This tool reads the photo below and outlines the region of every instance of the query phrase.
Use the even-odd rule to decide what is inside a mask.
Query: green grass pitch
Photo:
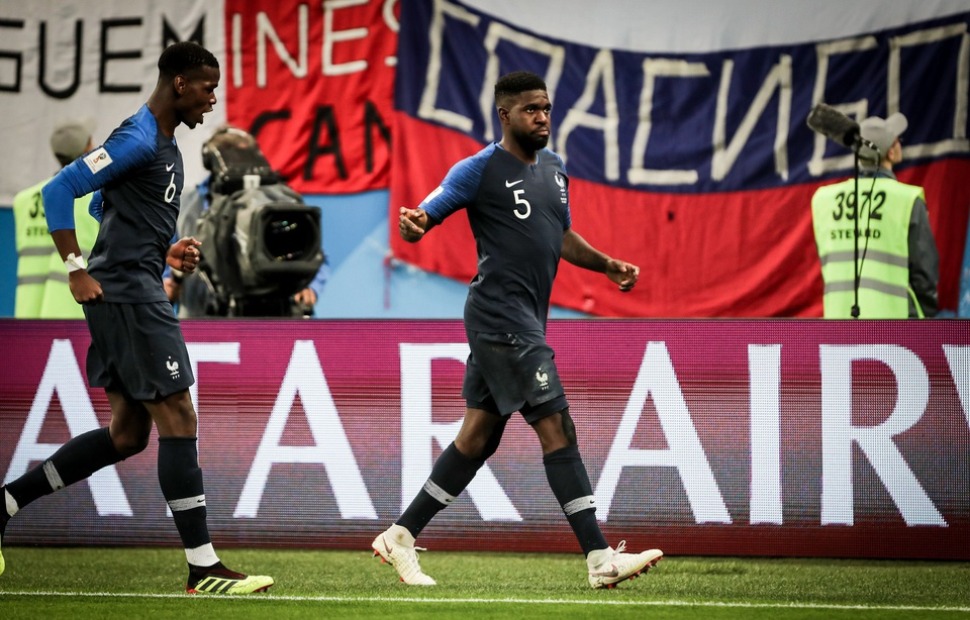
[[[789,618],[860,619],[970,618],[970,563],[940,562],[668,557],[648,573],[613,590],[592,590],[586,583],[584,561],[576,554],[539,554],[428,552],[421,555],[423,569],[437,579],[439,586],[427,588],[408,587],[398,581],[395,571],[365,551],[224,550],[220,555],[228,567],[247,572],[273,575],[278,583],[266,593],[234,598],[184,595],[184,555],[177,549],[5,547],[7,570],[0,578],[0,616],[3,620],[47,618],[180,618],[293,618],[536,618],[785,619]]]

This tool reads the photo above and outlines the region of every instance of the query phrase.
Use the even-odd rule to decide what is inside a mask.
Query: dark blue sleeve
[[[319,300],[322,296],[323,290],[331,271],[329,264],[325,257],[319,268],[317,273],[309,286],[314,292]]]
[[[89,202],[88,209],[89,214],[101,224],[103,217],[103,197],[101,191],[97,190],[93,195],[91,201]]]
[[[420,205],[428,214],[431,219],[438,223],[444,220],[449,215],[473,202],[477,192],[485,166],[492,153],[492,149],[486,149],[478,154],[460,161],[452,167],[439,187],[430,193]]]
[[[113,132],[102,146],[64,167],[43,189],[43,198],[49,230],[75,229],[73,199],[89,194],[128,173],[148,163],[155,157],[156,144],[154,135],[148,136],[145,128],[133,123],[129,119]],[[99,200],[97,208],[101,209],[104,202]],[[95,218],[101,220],[91,211]]]

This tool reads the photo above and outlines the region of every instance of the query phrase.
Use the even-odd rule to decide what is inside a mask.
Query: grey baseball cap
[[[866,118],[860,124],[860,134],[863,139],[873,144],[879,150],[877,155],[869,145],[864,145],[860,150],[860,158],[877,163],[884,158],[894,143],[908,127],[908,121],[902,113],[896,112],[886,119],[876,116]]]
[[[64,120],[55,127],[50,138],[50,145],[53,153],[57,156],[73,160],[84,154],[91,139],[95,124],[94,119],[86,118],[84,119],[72,119]]]

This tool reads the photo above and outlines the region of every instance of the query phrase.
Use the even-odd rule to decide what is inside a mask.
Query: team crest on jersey
[[[166,362],[166,367],[169,372],[171,378],[174,380],[178,379],[180,376],[180,366],[177,360],[173,360],[170,356]]]
[[[565,179],[557,172],[554,176],[556,184],[560,187],[560,200],[563,205],[568,203],[567,187]]]
[[[535,375],[536,382],[539,389],[544,391],[549,389],[549,377],[547,372],[544,372],[541,366],[537,371]]]
[[[83,157],[83,160],[92,174],[96,174],[110,165],[113,161],[109,154],[103,147],[99,147],[87,155]]]

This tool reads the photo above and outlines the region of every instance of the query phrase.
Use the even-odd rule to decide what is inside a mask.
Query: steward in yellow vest
[[[67,271],[48,231],[41,191],[49,179],[17,193],[14,199],[13,208],[15,227],[15,243],[18,256],[14,318],[84,318],[82,306],[75,301],[69,289]],[[91,133],[93,125],[86,121],[67,121],[57,126],[51,136],[52,151],[63,167],[91,148]],[[97,236],[99,224],[88,212],[91,195],[75,199],[75,219],[79,244],[84,256],[89,255]]]
[[[48,230],[42,203],[41,190],[46,180],[16,194],[13,203],[13,211],[15,227],[15,244],[18,258],[17,267],[17,284],[15,296],[15,318],[39,318],[51,253],[54,251],[54,245]]]
[[[75,301],[70,290],[67,269],[56,248],[52,247],[40,310],[40,319],[84,319],[83,306]],[[76,232],[80,248],[84,257],[89,256],[95,243],[100,226],[98,222],[88,211],[88,206],[92,198],[91,193],[74,201]]]
[[[897,137],[906,129],[906,118],[898,112],[886,120],[872,116],[860,124],[862,138],[869,143],[860,148],[860,161],[866,166],[857,182],[860,207],[856,209],[855,178],[819,188],[812,199],[813,227],[821,264],[824,287],[824,318],[851,318],[855,297],[856,256],[854,239],[858,233],[858,259],[861,266],[858,295],[859,318],[883,318],[932,317],[937,313],[938,255],[930,227],[923,188],[898,182],[891,167],[902,160],[902,147]],[[859,217],[857,234],[855,218]]]

